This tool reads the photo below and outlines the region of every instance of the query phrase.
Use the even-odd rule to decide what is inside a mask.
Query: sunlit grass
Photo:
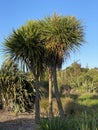
[[[92,107],[92,109],[94,105],[94,107],[97,106],[98,108],[98,95],[92,94],[81,94],[83,95],[79,96],[78,101],[79,104],[85,105],[89,107]]]
[[[81,114],[81,112],[85,111],[91,113],[93,111],[98,112],[98,95],[96,94],[85,93],[85,94],[78,95],[77,98],[73,98],[75,97],[70,95],[69,97],[61,97],[62,104],[64,109],[65,115],[68,115],[73,113],[77,115]],[[41,114],[42,116],[46,115],[46,112],[48,115],[48,109],[49,105],[48,102],[48,98],[45,98],[41,100]],[[53,98],[53,111],[54,115],[58,115],[59,111],[58,110],[57,103],[55,98]]]

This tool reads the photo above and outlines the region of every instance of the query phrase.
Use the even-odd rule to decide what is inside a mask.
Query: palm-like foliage
[[[28,105],[29,107],[32,103],[33,104],[35,103],[30,100],[31,98],[33,101],[32,97],[34,97],[33,89],[34,89],[31,83],[26,80],[26,76],[22,72],[18,70],[17,64],[13,64],[15,63],[11,60],[7,60],[9,61],[4,62],[1,68],[0,73],[0,94],[3,101],[4,110],[5,109],[9,109],[11,112],[11,110],[17,112],[21,111],[25,111],[28,110]],[[30,90],[28,89],[32,90],[32,92],[28,91]],[[29,87],[29,89],[27,88]]]
[[[54,83],[55,94],[57,99],[58,107],[59,107],[60,115],[62,115],[63,117],[64,113],[63,110],[59,96],[58,89],[57,81],[56,70],[57,68],[61,68],[62,64],[64,60],[64,58],[66,59],[70,53],[71,50],[74,50],[78,48],[84,40],[83,39],[84,34],[83,33],[83,27],[81,26],[81,22],[74,17],[66,16],[68,17],[57,16],[55,13],[53,17],[48,17],[41,21],[40,22],[40,23],[42,27],[42,39],[44,39],[46,50],[45,57],[46,63],[48,67],[49,68],[53,70],[49,72],[52,72]]]
[[[26,64],[29,69],[29,70],[33,72],[34,78],[36,88],[36,92],[35,109],[35,116],[36,122],[38,122],[40,118],[40,114],[39,101],[39,88],[38,79],[41,73],[42,73],[43,67],[43,62],[44,48],[40,40],[40,31],[37,25],[37,22],[33,21],[29,22],[25,25],[15,31],[15,29],[12,34],[6,39],[4,44],[5,46],[5,47],[4,51],[9,54],[10,54],[11,59],[13,59],[22,63],[22,65]]]
[[[83,33],[83,27],[81,26],[81,22],[74,17],[70,16],[65,17],[59,16],[58,17],[55,13],[53,17],[46,17],[45,20],[41,21],[41,24],[43,28],[42,27],[42,31],[43,35],[42,38],[45,39],[46,51],[48,52],[46,57],[47,61],[47,64],[53,65],[56,64],[56,66],[61,68],[62,63],[64,58],[64,55],[69,54],[69,50],[77,49],[81,44],[81,42],[85,41],[83,39],[84,34]],[[51,60],[52,62],[49,61]]]
[[[35,105],[36,111],[36,117],[38,117],[37,119],[39,120],[39,111],[40,112],[38,108],[39,108],[39,88],[38,79],[43,69],[43,61],[44,59],[44,63],[48,66],[50,76],[49,74],[50,78],[51,76],[50,83],[52,87],[52,79],[53,77],[55,93],[59,109],[60,113],[61,116],[65,115],[64,114],[62,106],[59,95],[58,88],[57,80],[56,71],[57,68],[61,68],[61,67],[65,57],[66,59],[69,53],[70,55],[70,51],[75,49],[79,47],[83,41],[83,28],[81,25],[80,21],[78,20],[74,17],[67,17],[57,16],[55,13],[53,17],[48,17],[43,20],[39,21],[41,22],[32,21],[34,22],[29,22],[27,25],[23,26],[15,31],[13,31],[12,35],[9,36],[8,39],[5,40],[5,49],[6,53],[10,54],[10,57],[15,60],[21,61],[26,64],[28,68],[32,71],[35,79],[36,93],[36,101]],[[50,90],[51,93],[51,87],[49,90]]]
[[[30,22],[28,22],[27,25],[23,26],[20,28],[16,30],[13,30],[13,31],[12,35],[11,35],[6,39],[4,44],[6,48],[4,48],[4,51],[9,54],[10,54],[11,59],[13,59],[19,61],[24,64],[25,62],[27,66],[30,70],[33,70],[35,76],[39,75],[42,70],[43,66],[41,66],[40,62],[42,62],[43,58],[42,59],[42,54],[44,53],[43,49],[44,49],[42,44],[40,42],[40,33],[38,28],[36,24],[37,24],[36,22],[32,21]]]
[[[13,83],[17,82],[17,77],[18,79],[17,74],[17,70],[18,72],[17,65],[14,65],[11,61],[7,62],[9,61],[5,62],[4,62],[1,68],[0,73],[0,91],[1,97],[4,102],[3,106],[4,104],[4,109],[8,106],[9,94],[11,97],[10,93],[11,95],[11,86],[13,90],[13,85],[11,84],[15,84]]]

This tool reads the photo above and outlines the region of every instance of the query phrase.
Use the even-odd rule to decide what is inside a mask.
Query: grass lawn
[[[69,96],[65,97],[61,97],[62,104],[65,112],[65,114],[70,114],[74,113],[77,114],[81,113],[80,114],[85,111],[90,113],[94,111],[94,112],[98,112],[98,95],[96,94],[88,93],[84,93],[86,94],[78,94],[80,95],[76,94],[70,94]],[[41,112],[44,116],[45,113],[48,113],[48,99],[46,98],[44,99],[42,99],[41,102]],[[53,110],[55,115],[59,114],[58,113],[57,105],[56,100],[57,99],[53,98]]]

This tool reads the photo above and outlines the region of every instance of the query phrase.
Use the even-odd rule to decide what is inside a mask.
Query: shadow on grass
[[[64,111],[66,116],[67,115],[78,115],[78,116],[85,112],[89,114],[96,113],[98,113],[98,104],[95,104],[90,106],[82,104],[80,104],[77,102],[73,100],[68,102],[65,104]]]

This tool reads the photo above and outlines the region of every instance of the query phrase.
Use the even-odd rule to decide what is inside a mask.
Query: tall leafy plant
[[[43,70],[43,61],[44,49],[43,45],[40,40],[40,31],[39,29],[36,21],[30,21],[25,25],[16,30],[14,30],[10,36],[6,39],[5,38],[4,47],[4,52],[7,54],[9,54],[10,58],[16,61],[17,61],[22,64],[22,66],[26,65],[29,70],[33,73],[34,78],[34,82],[36,91],[35,106],[35,117],[36,123],[38,123],[40,119],[40,110],[39,93],[39,77],[41,74]]]
[[[66,60],[70,54],[70,52],[80,47],[82,44],[84,40],[83,38],[84,36],[83,26],[82,26],[81,22],[74,17],[72,16],[59,16],[55,14],[51,17],[46,17],[44,20],[40,21],[40,24],[42,28],[42,38],[45,45],[45,51],[46,49],[45,58],[46,64],[51,71],[48,72],[51,73],[52,76],[50,76],[51,79],[48,80],[51,81],[52,84],[52,80],[53,78],[53,84],[55,92],[55,94],[57,101],[58,106],[60,115],[63,116],[64,116],[64,112],[62,106],[62,104],[60,98],[58,87],[57,79],[56,70],[61,68],[65,58]],[[53,85],[49,85],[51,91],[52,88],[50,87]],[[50,105],[51,107],[51,102]]]

